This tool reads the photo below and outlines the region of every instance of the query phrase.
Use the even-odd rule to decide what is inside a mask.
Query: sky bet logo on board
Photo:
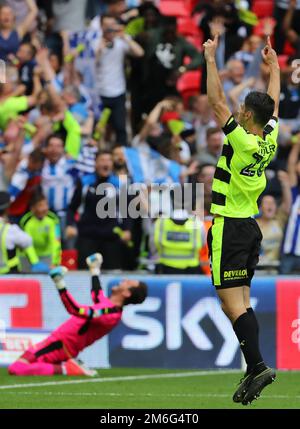
[[[223,312],[210,278],[194,276],[188,277],[181,276],[167,277],[163,276],[157,277],[152,276],[140,279],[148,283],[148,297],[142,305],[125,306],[121,324],[109,334],[109,362],[112,367],[122,367],[195,368],[201,369],[214,368],[241,368],[241,352],[230,322]],[[275,366],[276,353],[275,284],[274,278],[262,279],[254,279],[252,287],[253,297],[250,302],[255,311],[260,324],[260,340],[263,355],[270,366]],[[114,279],[108,282],[108,289],[114,285],[118,279]]]
[[[223,312],[214,290],[209,279],[195,279],[187,280],[156,278],[147,279],[149,291],[148,297],[143,304],[136,306],[128,306],[124,310],[121,324],[109,335],[110,365],[115,366],[126,366],[182,368],[213,368],[240,367],[241,361],[239,346],[229,321]],[[256,306],[255,298],[251,305]],[[115,281],[109,283],[110,288]]]

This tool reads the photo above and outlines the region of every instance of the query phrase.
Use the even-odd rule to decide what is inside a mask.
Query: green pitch
[[[164,370],[138,369],[113,369],[99,370],[99,377],[91,378],[57,376],[53,377],[16,377],[8,376],[6,370],[2,368],[0,372],[0,409],[9,408],[91,408],[102,409],[125,408],[130,409],[143,408],[150,409],[183,408],[187,409],[218,408],[231,409],[262,408],[300,408],[300,372],[278,372],[276,381],[265,389],[261,397],[250,406],[246,407],[233,403],[231,398],[237,383],[242,375],[240,372],[214,371]]]

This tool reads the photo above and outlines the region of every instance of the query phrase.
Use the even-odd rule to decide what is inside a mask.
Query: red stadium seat
[[[289,57],[288,55],[280,55],[278,56],[278,60],[280,68],[280,69],[284,69],[287,65],[287,61]]]
[[[291,56],[295,54],[296,52],[295,48],[287,41],[286,41],[284,46],[283,53],[284,55]]]
[[[66,267],[70,270],[77,270],[78,266],[78,251],[75,249],[71,249],[69,250],[63,250],[62,253],[62,260],[61,264]]]
[[[162,15],[172,16],[179,17],[189,17],[190,14],[183,0],[161,0],[159,4],[159,10]]]
[[[260,37],[264,37],[264,29],[265,21],[270,21],[272,24],[273,28],[273,30],[276,25],[276,21],[274,18],[266,17],[268,18],[264,18],[260,19],[259,23],[255,26],[253,30],[253,34],[260,36]],[[274,37],[273,35],[272,38]]]
[[[195,95],[200,93],[201,76],[202,74],[200,70],[197,70],[193,71],[188,71],[181,76],[178,80],[177,85],[177,89],[183,99],[185,106],[190,96]]]
[[[272,0],[255,0],[252,7],[252,11],[256,14],[258,18],[273,17],[274,3]]]
[[[177,27],[178,33],[194,46],[200,51],[204,50],[203,49],[203,34],[202,30],[198,27],[197,26],[195,22],[192,18],[186,18],[180,17],[177,21]]]
[[[177,29],[179,34],[186,36],[199,36],[200,32],[200,30],[197,26],[195,22],[192,18],[188,17],[189,18],[178,18],[177,23]]]
[[[199,2],[199,0],[185,0],[185,4],[187,9],[188,9],[190,15],[191,15],[194,9]]]
[[[179,79],[177,83],[177,88],[179,92],[183,92],[187,90],[194,89],[199,90],[200,86],[201,71],[199,70],[191,70],[193,71],[188,71],[182,75]]]

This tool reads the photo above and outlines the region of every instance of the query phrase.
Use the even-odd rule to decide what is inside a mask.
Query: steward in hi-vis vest
[[[175,210],[172,218],[158,218],[155,223],[154,241],[158,254],[158,263],[156,269],[157,273],[164,274],[201,274],[199,258],[199,251],[205,243],[205,232],[203,224],[200,220],[195,217],[189,217],[185,211],[180,211]]]
[[[18,255],[18,249],[23,250],[29,260],[32,267],[32,272],[44,272],[48,270],[44,263],[40,263],[32,244],[32,240],[30,236],[24,232],[15,224],[9,224],[5,217],[10,204],[10,195],[6,192],[0,192],[0,274],[14,273],[18,272],[20,263]]]

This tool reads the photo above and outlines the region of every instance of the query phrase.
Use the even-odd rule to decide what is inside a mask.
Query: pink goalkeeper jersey
[[[62,290],[60,294],[61,299],[67,310],[73,316],[57,328],[50,336],[56,340],[61,340],[72,357],[76,357],[79,353],[82,350],[107,334],[121,321],[122,309],[116,306],[103,294],[101,289],[97,295],[98,302],[90,306],[78,304],[67,290]],[[95,298],[92,293],[94,303]]]

